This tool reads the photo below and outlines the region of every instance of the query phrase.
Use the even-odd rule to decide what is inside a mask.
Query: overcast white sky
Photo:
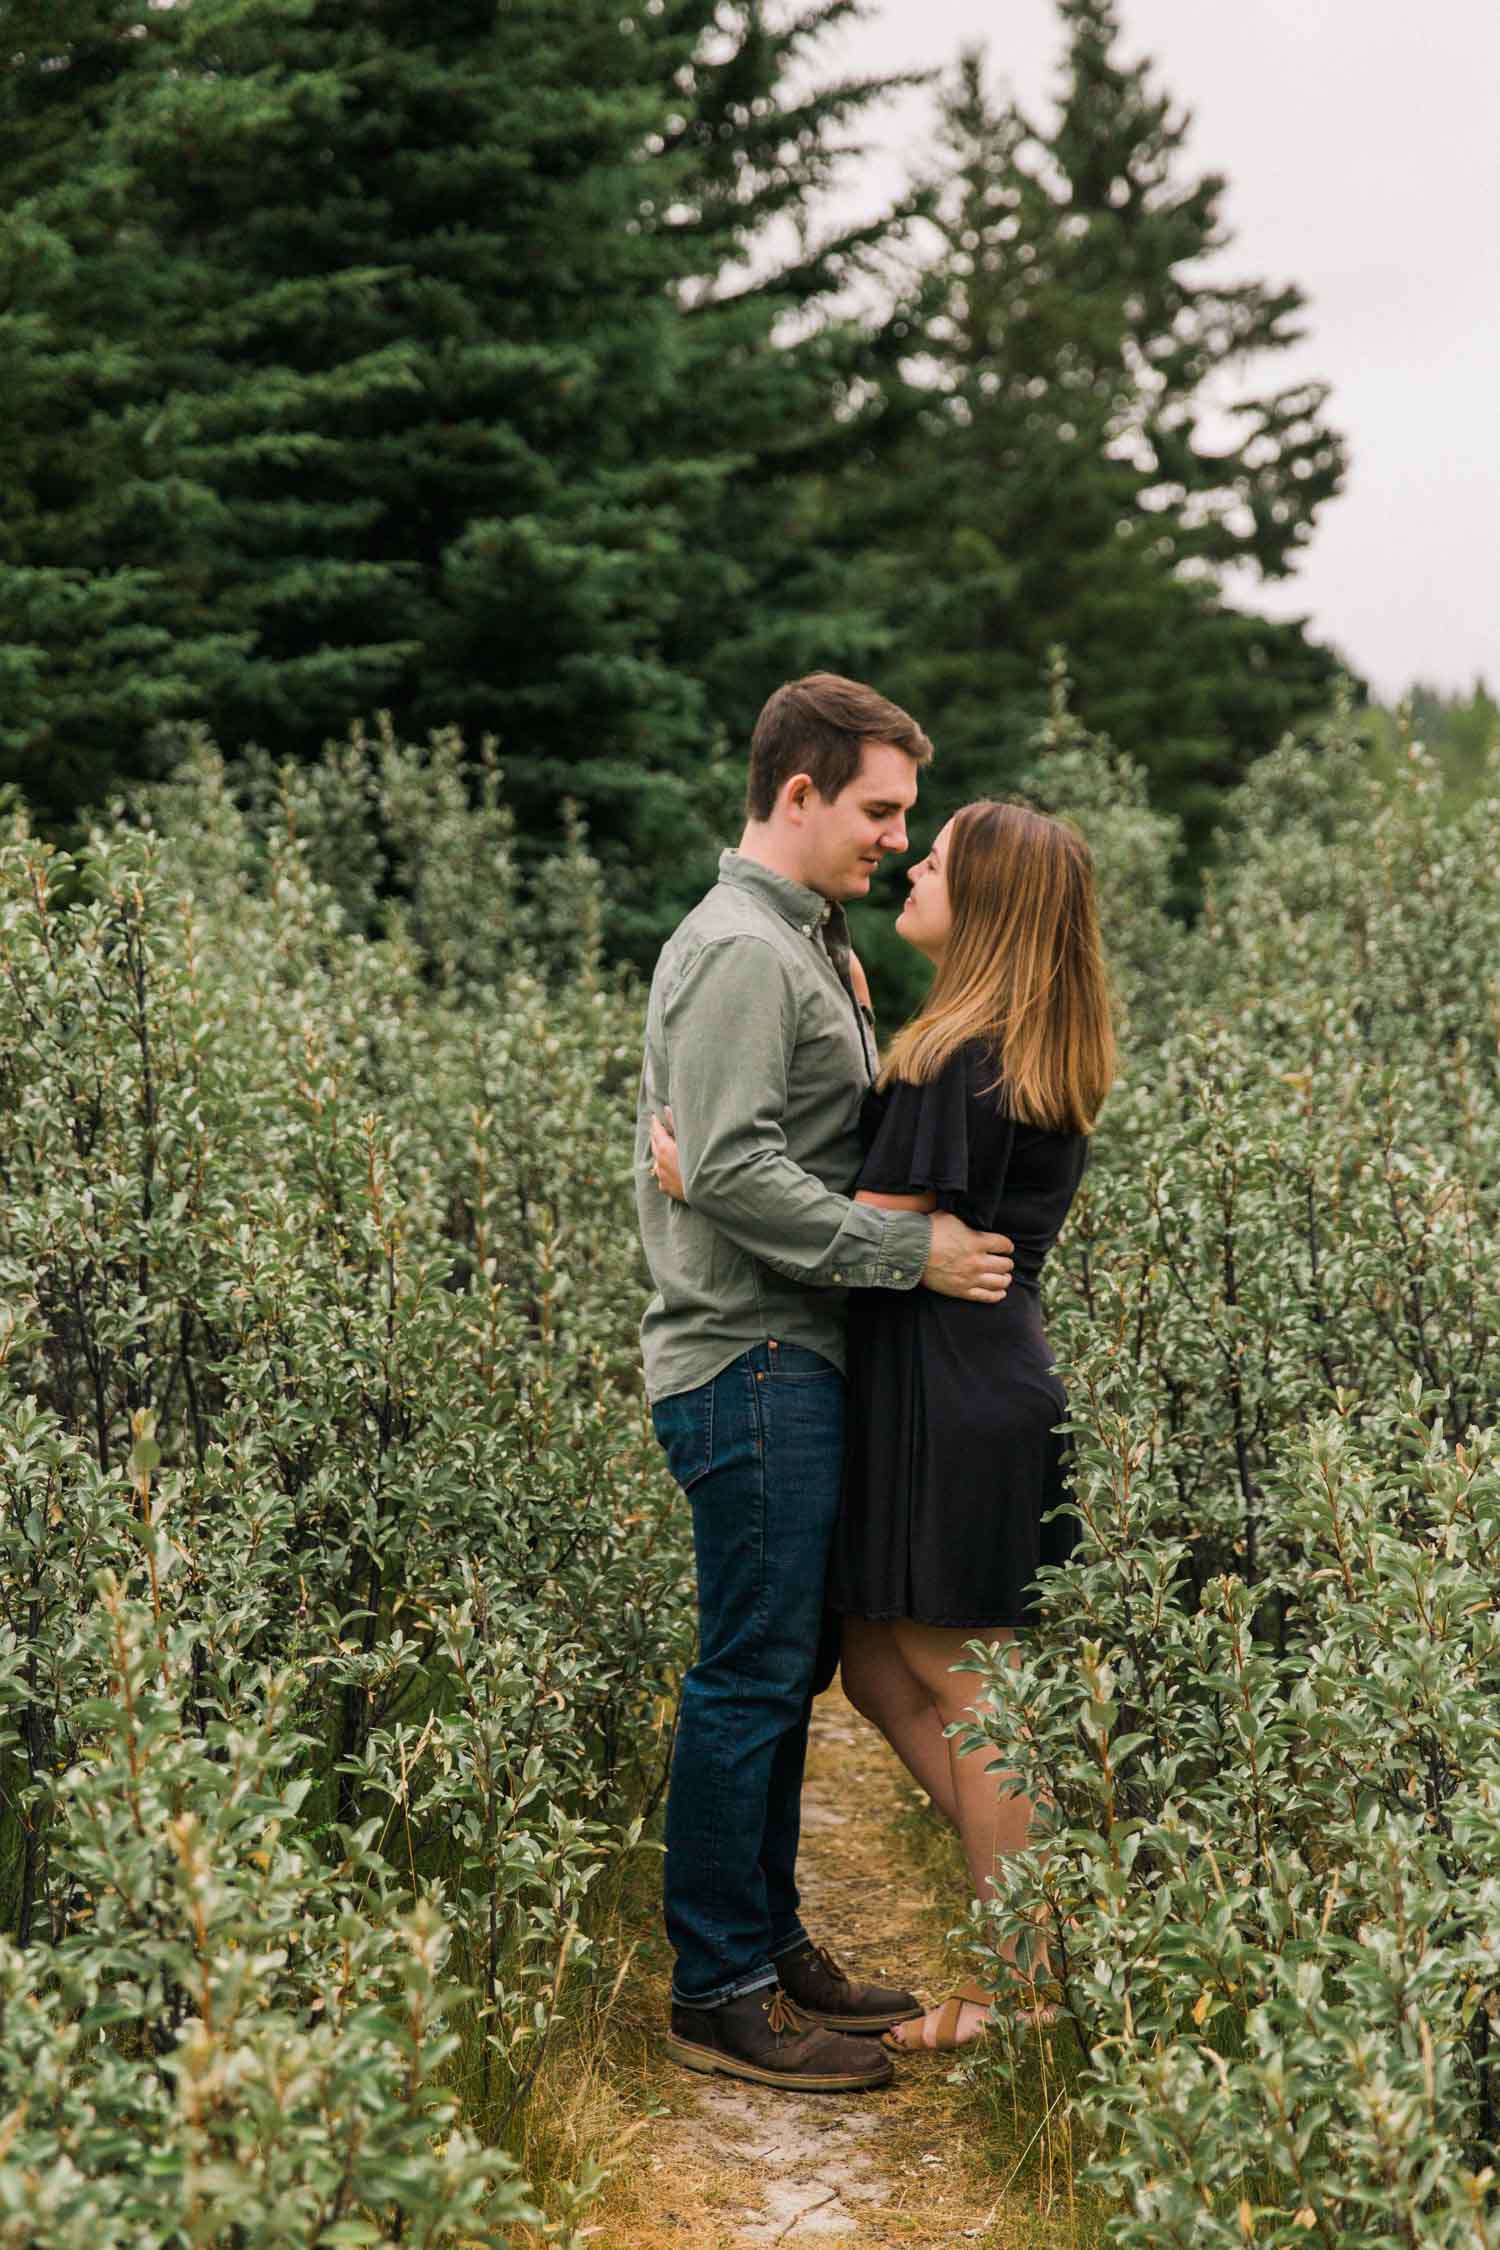
[[[1331,416],[1350,442],[1351,472],[1343,495],[1327,506],[1298,575],[1280,588],[1255,589],[1250,606],[1303,615],[1386,697],[1418,678],[1465,689],[1479,672],[1500,686],[1500,41],[1500,6],[1488,0],[1121,0],[1127,55],[1152,55],[1159,82],[1193,113],[1188,162],[1227,175],[1225,272],[1301,285],[1309,299],[1306,342],[1258,370],[1270,385],[1317,374],[1332,385]],[[820,50],[819,67],[876,72],[950,66],[963,44],[984,44],[994,85],[1039,108],[1056,82],[1061,39],[1052,0],[876,0],[864,25]],[[888,201],[929,145],[931,104],[915,94],[890,107],[875,125],[880,144],[842,200],[873,209]]]

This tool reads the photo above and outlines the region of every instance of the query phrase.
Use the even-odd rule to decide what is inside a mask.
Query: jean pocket
[[[810,1382],[830,1380],[842,1384],[842,1373],[832,1362],[807,1347],[768,1340],[769,1371],[774,1381],[781,1382]]]
[[[711,1468],[713,1452],[713,1381],[655,1402],[651,1408],[654,1430],[665,1453],[669,1470],[684,1492],[690,1491]]]

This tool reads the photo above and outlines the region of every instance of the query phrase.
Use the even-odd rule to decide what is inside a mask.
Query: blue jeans
[[[776,1982],[775,1959],[804,1941],[795,1876],[809,1712],[818,1677],[825,1577],[842,1484],[845,1394],[843,1378],[832,1364],[808,1349],[772,1341],[754,1346],[709,1383],[655,1403],[652,1419],[674,1475],[691,1501],[700,1611],[699,1654],[684,1681],[667,1803],[664,1913],[677,1964],[672,1993],[679,2001],[711,2005]]]

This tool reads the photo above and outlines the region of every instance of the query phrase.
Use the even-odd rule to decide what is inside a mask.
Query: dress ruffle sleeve
[[[963,1196],[970,1187],[976,1124],[985,1143],[993,1139],[993,1124],[999,1124],[993,1096],[982,1095],[987,1063],[976,1048],[965,1047],[952,1056],[936,1079],[919,1085],[894,1080],[884,1092],[881,1115],[858,1179],[857,1187],[885,1193],[913,1193],[929,1189],[941,1197]],[[983,1155],[992,1162],[994,1153],[987,1145]]]

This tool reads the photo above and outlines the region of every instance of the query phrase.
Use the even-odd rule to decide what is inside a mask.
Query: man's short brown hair
[[[932,743],[908,713],[866,685],[831,673],[816,673],[781,686],[769,697],[757,720],[751,742],[747,794],[747,817],[755,822],[769,819],[783,784],[795,773],[806,772],[824,801],[833,801],[858,773],[865,742],[891,743],[922,766],[932,758]]]

